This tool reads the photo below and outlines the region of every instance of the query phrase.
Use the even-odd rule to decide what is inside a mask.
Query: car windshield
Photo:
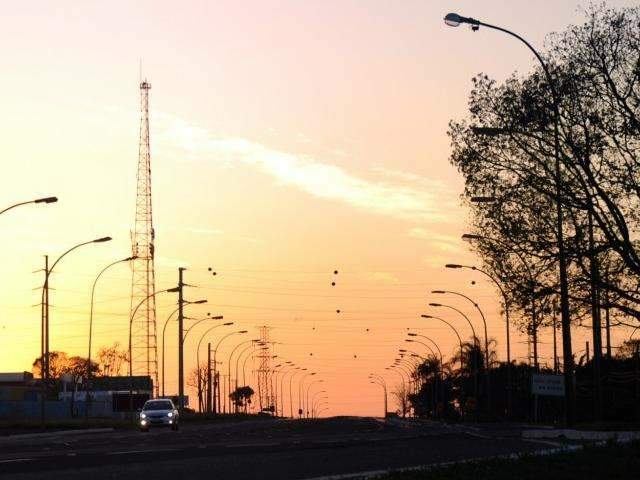
[[[165,410],[171,410],[173,409],[172,405],[170,401],[155,401],[151,402],[147,402],[144,406],[143,409],[144,411]]]

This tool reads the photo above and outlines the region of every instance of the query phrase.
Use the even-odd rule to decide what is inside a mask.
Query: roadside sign
[[[532,374],[532,381],[531,392],[533,395],[550,396],[565,396],[564,377],[561,375],[537,374]]]

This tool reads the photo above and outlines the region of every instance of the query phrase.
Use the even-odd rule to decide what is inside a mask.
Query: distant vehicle
[[[176,431],[179,427],[179,413],[172,401],[168,399],[157,399],[146,401],[140,413],[139,424],[141,431],[148,431],[150,427],[161,426],[170,426],[172,430]]]

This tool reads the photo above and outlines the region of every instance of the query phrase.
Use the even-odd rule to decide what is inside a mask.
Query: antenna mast
[[[130,317],[132,332],[132,371],[134,375],[149,375],[153,382],[155,397],[158,393],[157,342],[156,333],[156,304],[154,295],[155,291],[154,246],[155,233],[153,228],[149,128],[149,91],[152,85],[145,80],[140,80],[141,112],[139,143],[139,155],[137,169],[137,185],[134,230],[132,234],[132,254],[137,257],[132,263],[132,283],[130,315],[140,303],[134,318]]]

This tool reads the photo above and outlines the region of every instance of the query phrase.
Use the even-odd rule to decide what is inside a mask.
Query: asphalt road
[[[193,479],[206,478],[244,480],[254,479],[295,480],[368,471],[393,469],[465,459],[544,449],[549,445],[521,440],[519,429],[487,429],[479,427],[445,426],[428,422],[398,421],[385,422],[370,418],[333,418],[320,420],[300,420],[253,421],[232,424],[196,425],[182,425],[180,431],[154,430],[148,433],[128,431],[32,439],[3,439],[0,445],[0,477],[9,479],[63,478],[67,480],[136,479]]]

